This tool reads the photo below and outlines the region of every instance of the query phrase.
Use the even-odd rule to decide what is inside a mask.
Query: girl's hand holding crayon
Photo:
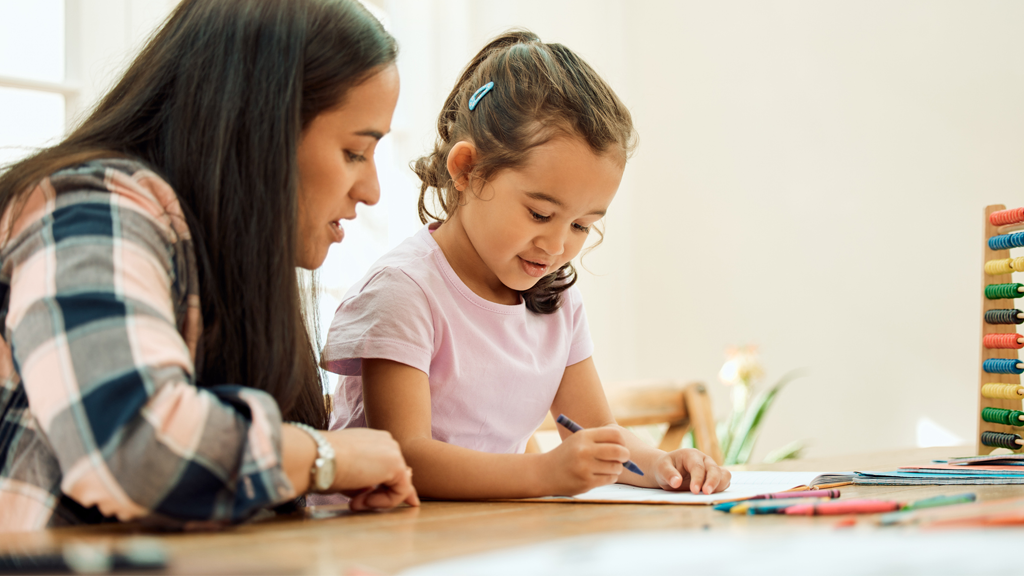
[[[616,483],[623,470],[623,463],[629,459],[630,453],[626,446],[622,428],[615,427],[602,427],[583,430],[564,439],[558,447],[543,455],[548,461],[544,467],[550,471],[549,480],[551,484],[547,494],[571,496],[585,492],[598,487]]]
[[[723,491],[729,487],[731,480],[731,473],[718,465],[711,457],[695,449],[681,449],[666,453],[655,461],[653,475],[659,486],[665,490],[678,491],[689,490],[695,494],[699,493],[710,494]]]

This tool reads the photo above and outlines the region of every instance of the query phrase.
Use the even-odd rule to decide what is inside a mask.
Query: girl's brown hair
[[[343,102],[348,91],[396,60],[397,43],[357,0],[184,0],[89,117],[62,142],[16,164],[0,175],[0,213],[14,206],[34,184],[58,169],[109,156],[144,161],[174,188],[187,218],[199,264],[199,283],[204,329],[197,352],[195,381],[198,385],[239,384],[265,390],[277,400],[284,417],[325,429],[328,422],[321,381],[297,282],[297,146],[303,129],[320,113]]]
[[[421,222],[443,222],[450,218],[464,201],[447,168],[448,153],[459,141],[471,141],[477,149],[477,161],[469,178],[484,181],[499,171],[522,167],[532,149],[558,136],[581,138],[595,154],[617,153],[624,163],[635,147],[636,135],[630,113],[607,84],[587,63],[565,46],[555,43],[545,43],[528,30],[512,30],[492,40],[474,57],[454,86],[438,119],[438,136],[432,152],[416,161],[413,169],[422,182],[418,208]],[[578,274],[570,261],[521,294],[528,309],[536,313],[547,314],[556,311],[561,303],[561,293],[575,283]],[[495,84],[471,112],[468,105],[472,94],[490,81]],[[432,188],[439,209],[436,214],[428,208],[427,195]]]

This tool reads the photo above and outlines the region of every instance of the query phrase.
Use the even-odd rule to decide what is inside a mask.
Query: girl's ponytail
[[[472,60],[463,71],[445,102],[437,123],[438,138],[431,153],[414,161],[412,168],[421,181],[421,190],[418,202],[418,214],[421,222],[444,221],[453,214],[461,199],[461,195],[455,187],[447,168],[447,156],[457,139],[453,142],[453,133],[458,133],[460,105],[465,108],[465,90],[481,65],[495,51],[504,50],[513,45],[534,42],[539,43],[541,38],[526,30],[510,30],[489,42]],[[437,202],[440,207],[439,214],[433,213],[427,205],[426,199],[429,189],[434,189]]]

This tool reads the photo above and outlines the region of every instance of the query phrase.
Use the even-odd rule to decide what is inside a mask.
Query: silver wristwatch
[[[336,467],[335,460],[335,450],[319,431],[308,425],[297,422],[288,422],[292,425],[308,433],[314,440],[317,446],[317,455],[310,473],[310,492],[324,493],[330,488],[334,480]]]

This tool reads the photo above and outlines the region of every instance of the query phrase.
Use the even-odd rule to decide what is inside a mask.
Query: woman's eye
[[[575,223],[571,224],[576,230],[581,232],[584,233],[589,233],[590,229],[590,226],[585,226]]]
[[[346,149],[345,154],[349,162],[362,162],[366,161],[366,157],[364,155],[355,153],[347,150]]]
[[[544,216],[537,213],[531,210],[530,209],[530,213],[533,219],[539,222],[545,222],[549,220],[551,216]]]

